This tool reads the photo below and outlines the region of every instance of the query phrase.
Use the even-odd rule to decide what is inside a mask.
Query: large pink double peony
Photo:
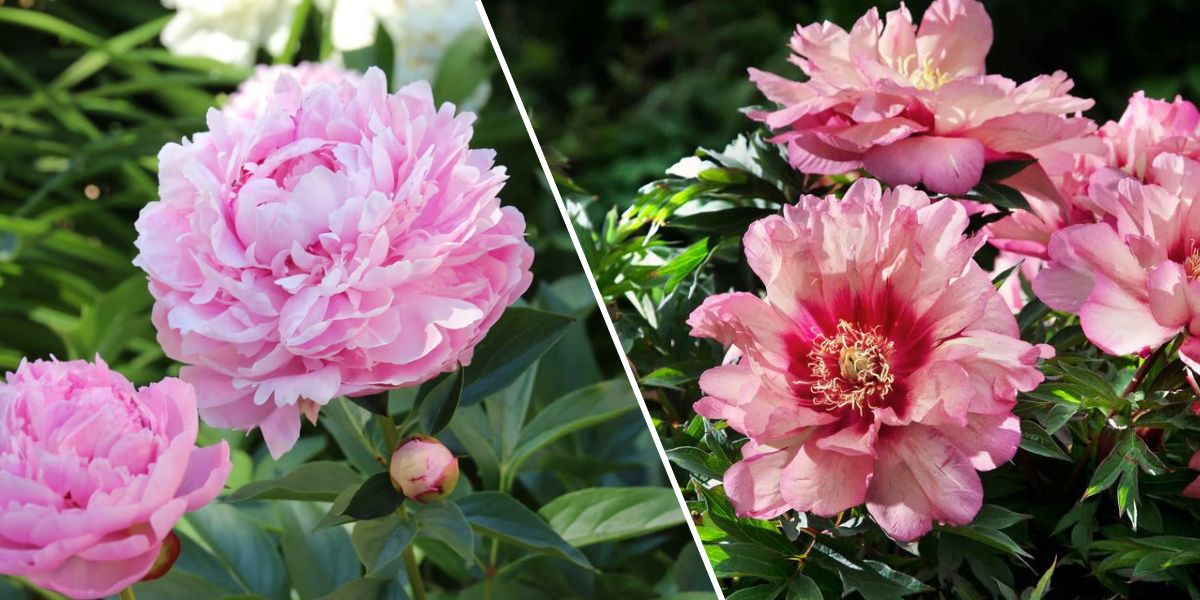
[[[276,458],[291,448],[299,436],[301,412],[315,422],[320,407],[339,395],[357,396],[419,383],[470,361],[472,349],[506,308],[530,286],[532,250],[524,240],[525,221],[517,209],[501,206],[497,195],[506,178],[490,150],[470,149],[473,114],[456,114],[453,105],[435,106],[428,84],[420,81],[389,95],[383,73],[373,68],[360,80],[304,88],[292,76],[279,76],[269,110],[252,121],[235,120],[213,109],[208,116],[209,130],[182,144],[168,144],[160,154],[160,200],[145,207],[137,223],[139,256],[134,262],[149,273],[159,340],[169,356],[187,364],[180,376],[197,387],[202,418],[213,426],[245,430],[258,427]]]
[[[692,335],[712,338],[733,347],[737,359],[705,372],[699,384],[706,395],[694,407],[702,416],[727,420],[730,427],[749,436],[743,456],[725,475],[725,489],[739,514],[770,519],[790,509],[830,516],[865,502],[870,513],[892,538],[910,541],[931,530],[931,521],[963,524],[972,520],[982,504],[982,489],[977,471],[992,469],[1013,457],[1020,439],[1019,422],[1012,412],[1017,392],[1034,389],[1044,378],[1036,367],[1039,357],[1052,356],[1052,349],[1019,340],[1017,324],[985,274],[971,258],[984,240],[962,236],[969,221],[964,208],[954,201],[931,202],[925,194],[904,186],[884,192],[874,180],[859,180],[842,199],[807,196],[782,214],[754,222],[744,239],[747,261],[766,286],[766,298],[738,291],[709,297],[691,316]]]
[[[1180,349],[1180,357],[1196,371],[1200,368],[1200,318],[1200,162],[1175,154],[1159,154],[1144,174],[1145,183],[1119,169],[1102,170],[1093,175],[1089,189],[1089,199],[1099,212],[1102,222],[1068,227],[1055,233],[1049,241],[1049,266],[1034,280],[1034,291],[1043,302],[1057,310],[1078,314],[1085,336],[1105,352],[1117,355],[1153,350],[1182,332],[1188,336]]]
[[[1094,177],[1101,177],[1101,184],[1113,177],[1112,170],[1117,170],[1144,182],[1155,159],[1166,152],[1194,159],[1200,158],[1200,112],[1195,105],[1178,97],[1171,102],[1149,98],[1139,91],[1130,98],[1126,109],[1119,120],[1106,122],[1094,135],[1060,144],[1038,151],[1038,168],[1030,168],[1012,184],[1024,193],[1032,211],[1018,211],[988,227],[991,243],[1006,252],[1041,260],[1048,258],[1047,247],[1052,233],[1071,225],[1094,223],[1100,219],[1102,210],[1089,199],[1089,187]]]
[[[919,30],[904,4],[881,20],[874,7],[848,32],[827,21],[799,28],[791,41],[792,60],[810,79],[799,83],[751,68],[751,78],[768,98],[782,106],[778,111],[753,111],[750,116],[778,132],[773,141],[786,144],[790,163],[805,173],[838,174],[861,168],[891,185],[923,183],[930,191],[962,195],[979,182],[985,162],[1023,155],[1053,143],[1083,135],[1093,126],[1088,119],[1066,116],[1090,108],[1094,102],[1067,94],[1073,85],[1063,72],[1040,76],[1020,85],[1005,77],[985,74],[984,60],[993,40],[991,22],[982,5],[974,0],[936,0],[925,13]]]
[[[196,448],[198,423],[194,388],[172,377],[139,390],[97,358],[96,363],[44,361],[25,362],[0,385],[0,573],[25,576],[38,585],[79,599],[111,596],[144,577],[159,556],[164,540],[184,513],[205,506],[220,493],[231,470],[227,444]]]

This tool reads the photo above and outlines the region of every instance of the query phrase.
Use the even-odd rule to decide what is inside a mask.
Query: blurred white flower
[[[334,49],[342,53],[374,45],[377,28],[382,27],[392,41],[396,56],[392,81],[399,85],[420,79],[432,79],[448,46],[461,34],[471,28],[480,28],[481,24],[473,0],[316,0],[316,5],[323,13],[332,15],[331,43]]]
[[[371,46],[375,43],[377,29],[382,28],[393,42],[395,57],[392,81],[398,86],[419,79],[432,79],[448,46],[462,33],[481,24],[472,0],[314,0],[314,8],[330,20],[330,41],[336,62],[341,54]],[[162,44],[177,55],[206,57],[234,65],[249,66],[253,64],[259,47],[275,57],[284,50],[296,10],[302,0],[162,0],[164,6],[177,11],[162,33]]]
[[[258,49],[263,46],[271,55],[277,55],[284,49],[299,0],[161,0],[166,8],[177,11],[161,33],[162,44],[176,55],[206,57],[232,65],[247,66],[254,64]]]

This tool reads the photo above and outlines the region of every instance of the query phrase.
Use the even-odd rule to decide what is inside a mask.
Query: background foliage
[[[405,596],[401,551],[413,545],[432,598],[608,598],[700,600],[713,597],[708,580],[606,334],[595,337],[600,321],[590,292],[482,29],[455,41],[433,86],[438,101],[461,101],[483,84],[496,90],[479,110],[474,146],[496,148],[511,177],[501,197],[525,212],[535,252],[535,282],[522,307],[510,309],[482,346],[464,380],[450,378],[368,402],[335,401],[322,412],[320,428],[306,425],[297,447],[278,462],[271,459],[258,436],[202,429],[202,446],[224,436],[234,448],[230,495],[181,521],[182,559],[165,579],[135,586],[139,598],[396,598]],[[0,8],[0,370],[13,370],[22,357],[91,358],[98,354],[137,384],[178,372],[155,343],[144,273],[132,266],[135,216],[156,195],[156,154],[163,144],[204,129],[204,114],[249,73],[209,61],[175,57],[156,42],[169,15],[156,0],[114,2],[38,0]],[[464,477],[449,502],[405,507],[382,473],[395,429],[436,431],[461,459]],[[377,46],[345,57],[351,67],[391,63],[389,42],[381,30]],[[302,32],[299,59],[314,59],[320,28],[316,16]],[[55,596],[23,587],[19,580],[0,578],[0,598]]]
[[[484,0],[487,10],[543,144],[584,187],[609,201],[629,202],[629,190],[660,176],[664,168],[699,146],[720,147],[749,125],[739,108],[763,102],[745,74],[749,66],[797,77],[800,71],[786,62],[786,44],[797,23],[831,20],[847,28],[872,5],[883,11],[899,6],[897,0],[757,0],[751,4],[718,0],[615,0],[607,2],[560,2],[553,0]],[[1078,95],[1097,99],[1093,117],[1102,120],[1119,115],[1129,95],[1140,88],[1159,98],[1177,93],[1200,98],[1200,42],[1191,29],[1200,17],[1200,5],[1189,0],[1063,0],[1049,3],[1032,0],[985,0],[998,34],[987,61],[989,70],[1020,81],[1061,68],[1075,78]],[[930,0],[916,0],[906,3],[915,16],[922,14]]]
[[[1052,313],[1035,300],[1019,316],[1023,340],[1051,343],[1059,355],[1044,366],[1048,382],[1018,400],[1024,438],[1015,462],[983,475],[986,504],[975,522],[965,527],[938,526],[918,543],[901,546],[887,539],[859,508],[829,519],[792,514],[766,522],[736,517],[719,483],[745,438],[695,415],[690,405],[699,398],[698,375],[724,358],[718,344],[689,338],[685,318],[709,294],[732,290],[762,290],[742,256],[741,237],[751,221],[776,212],[800,193],[840,193],[848,180],[836,177],[821,180],[797,174],[737,109],[764,101],[744,76],[748,66],[799,76],[785,61],[787,40],[794,25],[828,18],[848,28],[869,6],[891,9],[897,2],[846,1],[733,3],[715,1],[580,3],[496,0],[488,5],[519,85],[558,167],[586,253],[652,410],[723,587],[734,600],[918,596],[972,598],[1200,597],[1200,503],[1179,497],[1180,489],[1197,474],[1184,466],[1195,449],[1200,420],[1188,410],[1195,397],[1171,348],[1142,360],[1105,358],[1085,340],[1075,318]],[[1179,28],[1200,14],[1195,3],[1168,0],[1137,3],[1069,0],[1055,3],[1004,1],[986,3],[999,34],[988,58],[989,70],[1020,80],[1062,68],[1076,79],[1078,95],[1097,98],[1091,117],[1099,121],[1119,116],[1130,93],[1143,88],[1152,96],[1200,97],[1197,39]],[[665,168],[693,152],[711,163],[683,177],[662,177]],[[981,185],[980,199],[1011,208],[1013,198]],[[983,181],[988,183],[1018,165],[998,165]],[[929,2],[912,2],[909,8],[919,16]]]

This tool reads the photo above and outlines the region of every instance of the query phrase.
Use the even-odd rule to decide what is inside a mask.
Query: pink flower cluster
[[[855,182],[842,199],[807,196],[777,215],[753,223],[744,240],[747,261],[766,286],[766,299],[742,291],[709,297],[689,318],[693,336],[713,338],[732,348],[730,361],[703,374],[700,384],[706,396],[694,405],[700,415],[725,421],[750,438],[739,461],[725,474],[725,489],[739,514],[767,519],[792,509],[830,516],[863,503],[890,537],[910,541],[929,531],[933,521],[961,524],[971,521],[981,506],[983,496],[978,472],[993,469],[1013,457],[1020,439],[1018,420],[1012,413],[1018,391],[1033,390],[1043,379],[1036,362],[1053,354],[1052,348],[1019,340],[1017,324],[985,274],[971,258],[984,239],[963,237],[968,220],[964,207],[956,202],[931,202],[925,194],[904,186],[884,192],[872,179]]]
[[[786,145],[790,163],[806,173],[837,174],[861,168],[890,185],[923,183],[930,191],[954,195],[966,193],[980,181],[984,163],[1019,156],[1086,134],[1093,125],[1089,119],[1067,116],[1090,108],[1094,102],[1067,94],[1074,84],[1061,71],[1020,84],[999,75],[986,74],[984,61],[993,39],[991,20],[977,0],[936,0],[925,13],[918,30],[904,4],[881,20],[875,8],[859,19],[849,33],[828,21],[799,28],[791,41],[792,60],[810,79],[800,83],[752,68],[750,77],[767,97],[782,107],[775,111],[753,111],[750,116],[778,132],[773,141]]]
[[[210,110],[209,130],[179,144],[167,144],[160,153],[160,200],[145,207],[137,223],[139,255],[134,262],[148,272],[160,342],[169,356],[186,364],[180,376],[197,387],[202,418],[210,425],[241,430],[259,428],[276,458],[291,448],[299,436],[301,413],[315,421],[320,408],[338,395],[356,396],[419,383],[470,361],[472,349],[498,318],[531,284],[532,250],[524,240],[525,220],[515,208],[501,206],[497,195],[506,178],[503,168],[494,166],[494,151],[469,148],[474,115],[435,105],[428,84],[420,81],[389,95],[383,73],[373,68],[361,79],[306,86],[287,73],[277,75],[267,111],[248,121]]]
[[[128,381],[97,358],[96,363],[44,361],[25,362],[0,385],[0,572],[28,577],[34,584],[77,598],[109,597],[149,574],[175,524],[184,514],[208,504],[221,492],[230,471],[229,448],[224,442],[203,448],[195,447],[198,425],[195,392],[191,386],[173,377],[137,390]]]

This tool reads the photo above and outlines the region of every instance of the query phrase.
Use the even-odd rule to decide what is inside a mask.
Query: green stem
[[[402,554],[412,589],[413,596],[414,600],[426,600],[426,593],[425,588],[418,564],[415,557],[413,544],[409,544],[403,551]],[[398,509],[399,515],[403,518],[406,514],[406,510],[403,504]]]
[[[299,49],[300,44],[300,40],[308,20],[313,4],[313,0],[302,0],[295,12],[293,16],[293,20],[287,41],[283,49],[275,59],[275,64],[291,64]]]
[[[497,567],[499,543],[498,539],[492,538],[491,543],[490,556],[487,568],[485,572],[485,580],[483,596],[484,600],[491,600]]]
[[[119,600],[136,600],[136,596],[132,586],[130,586],[120,592],[118,596]]]

